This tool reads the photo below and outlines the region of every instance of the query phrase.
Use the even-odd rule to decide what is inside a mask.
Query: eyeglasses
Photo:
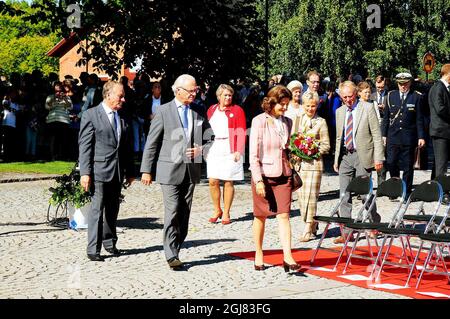
[[[196,94],[200,91],[198,90],[200,89],[196,88],[192,90],[188,90],[182,87],[178,87],[178,88],[183,90],[189,94],[192,95]]]

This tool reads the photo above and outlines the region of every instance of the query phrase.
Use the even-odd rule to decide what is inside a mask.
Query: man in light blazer
[[[128,185],[132,183],[135,177],[132,149],[131,131],[128,125],[119,115],[117,111],[121,108],[124,101],[124,90],[122,84],[110,80],[103,86],[103,100],[101,104],[84,112],[81,120],[79,138],[79,148],[80,184],[87,192],[93,185],[93,196],[90,211],[88,217],[88,236],[87,257],[93,261],[103,261],[100,252],[102,243],[106,251],[116,256],[120,254],[116,246],[117,238],[116,225],[119,209],[121,188],[124,177],[126,177]]]
[[[334,170],[339,174],[340,192],[341,196],[345,193],[345,199],[340,208],[340,217],[351,217],[351,208],[352,208],[350,195],[345,191],[351,180],[356,176],[369,176],[374,167],[378,171],[383,167],[384,151],[378,119],[372,104],[362,101],[357,101],[356,97],[357,93],[356,87],[354,83],[350,81],[345,81],[339,85],[339,91],[343,104],[336,112],[336,145],[334,166]],[[371,213],[374,222],[378,222],[380,218],[376,211],[375,205]],[[335,244],[346,242],[343,234],[334,240]]]
[[[144,150],[141,167],[142,177],[141,181],[145,185],[151,185],[156,171],[156,182],[160,183],[162,189],[165,209],[164,220],[164,236],[163,243],[165,256],[170,268],[174,270],[182,270],[184,265],[179,258],[179,252],[188,232],[188,225],[195,184],[200,182],[202,155],[202,150],[206,152],[209,142],[202,146],[204,133],[210,127],[202,109],[193,103],[198,90],[195,78],[187,74],[183,74],[177,78],[172,88],[176,99],[157,108],[155,116],[152,121]]]
[[[432,139],[435,159],[435,177],[447,173],[450,150],[450,64],[444,64],[441,69],[440,75],[441,79],[434,84],[429,93],[430,117],[431,115],[430,128],[430,135]]]

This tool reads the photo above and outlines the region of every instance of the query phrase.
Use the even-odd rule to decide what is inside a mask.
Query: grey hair
[[[318,105],[319,101],[319,96],[317,92],[307,91],[302,96],[302,103],[304,104],[307,102],[305,101],[314,100]]]
[[[354,82],[348,80],[343,82],[339,85],[339,92],[343,92],[341,91],[346,87],[353,89],[353,92],[356,92],[357,90],[357,88]]]
[[[110,80],[104,84],[102,92],[103,99],[106,99],[116,86],[123,86],[122,84],[116,81]]]
[[[216,91],[217,100],[218,99],[219,99],[223,92],[226,90],[230,91],[232,95],[234,94],[234,90],[230,85],[224,84],[220,84]]]
[[[176,96],[176,92],[177,88],[182,87],[185,82],[192,81],[196,82],[195,78],[192,76],[188,74],[182,74],[177,78],[172,86],[172,90]]]

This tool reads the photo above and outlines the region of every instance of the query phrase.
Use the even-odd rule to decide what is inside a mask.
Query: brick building
[[[68,38],[64,38],[49,51],[47,52],[47,56],[52,57],[59,58],[59,76],[60,80],[64,80],[64,75],[71,75],[75,78],[78,78],[81,72],[96,73],[100,79],[104,81],[108,80],[109,76],[94,68],[93,65],[96,61],[91,58],[86,65],[76,66],[76,64],[82,57],[82,53],[77,53],[82,44],[80,38],[76,33],[72,33]],[[120,71],[119,77],[126,75],[131,82],[135,77],[137,73],[123,65]],[[83,46],[87,46],[85,42]]]

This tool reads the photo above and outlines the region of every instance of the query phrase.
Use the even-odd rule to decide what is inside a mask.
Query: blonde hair
[[[318,104],[319,102],[319,96],[317,92],[307,91],[309,92],[305,92],[302,96],[302,103],[305,104],[306,104],[306,101],[313,100]]]
[[[364,81],[362,82],[361,82],[357,85],[357,89],[359,93],[360,92],[366,89],[371,89],[370,84]]]
[[[232,95],[234,94],[234,90],[233,89],[230,85],[224,84],[220,84],[217,89],[216,92],[217,99],[219,99],[221,95],[222,95],[225,90],[228,90]]]
[[[345,87],[351,88],[353,91],[354,93],[357,89],[357,88],[354,82],[347,80],[348,81],[343,81],[345,82],[340,83],[339,88],[339,92],[341,93]]]

